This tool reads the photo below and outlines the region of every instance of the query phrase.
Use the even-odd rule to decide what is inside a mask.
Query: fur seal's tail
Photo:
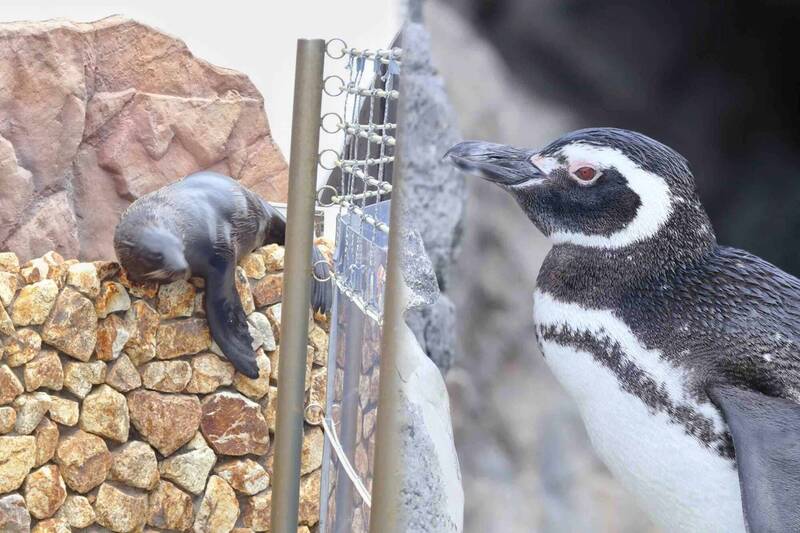
[[[212,258],[206,281],[206,313],[211,335],[225,356],[239,372],[251,379],[258,378],[259,370],[246,317],[239,295],[235,287],[235,263],[233,259],[216,255]]]

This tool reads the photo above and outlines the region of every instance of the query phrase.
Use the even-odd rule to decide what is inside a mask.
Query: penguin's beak
[[[502,186],[511,186],[534,180],[545,180],[546,176],[530,159],[535,153],[506,145],[490,143],[479,141],[466,141],[458,144],[449,149],[444,158],[462,170],[467,172],[474,173],[487,180]]]

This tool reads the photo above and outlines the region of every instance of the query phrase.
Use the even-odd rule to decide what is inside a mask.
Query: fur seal
[[[164,283],[196,276],[204,278],[206,290],[205,298],[206,314],[212,336],[222,351],[240,373],[255,379],[258,373],[252,341],[243,307],[235,287],[235,268],[240,258],[258,247],[271,243],[284,244],[286,220],[274,207],[229,177],[212,172],[205,171],[193,174],[138,199],[127,208],[115,230],[114,246],[119,261],[133,280],[155,281]],[[331,307],[332,291],[329,268],[318,248],[313,248],[312,308],[326,314]]]
[[[686,160],[674,150],[637,132],[609,128],[593,128],[570,133],[538,151],[482,142],[464,142],[453,147],[447,155],[455,165],[496,183],[511,194],[529,218],[554,244],[539,272],[534,299],[535,336],[550,369],[576,402],[596,452],[665,532],[800,532],[800,280],[748,252],[718,244]]]

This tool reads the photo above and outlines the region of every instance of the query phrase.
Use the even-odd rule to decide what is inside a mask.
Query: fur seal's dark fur
[[[231,178],[211,172],[199,172],[144,196],[132,203],[123,214],[115,232],[114,245],[119,261],[133,279],[168,282],[195,276],[204,277],[206,285],[206,314],[212,336],[224,354],[242,374],[255,379],[259,375],[245,313],[235,287],[235,268],[240,258],[260,246],[271,243],[284,244],[286,222],[284,216],[269,204]],[[312,283],[312,306],[316,311],[329,312],[332,298],[332,284],[314,279]],[[312,252],[316,279],[329,280],[329,268],[316,246]]]

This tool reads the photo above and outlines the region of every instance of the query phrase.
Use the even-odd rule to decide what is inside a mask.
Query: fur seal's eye
[[[583,181],[591,181],[598,175],[595,169],[591,167],[586,166],[577,169],[574,173],[577,178]]]

